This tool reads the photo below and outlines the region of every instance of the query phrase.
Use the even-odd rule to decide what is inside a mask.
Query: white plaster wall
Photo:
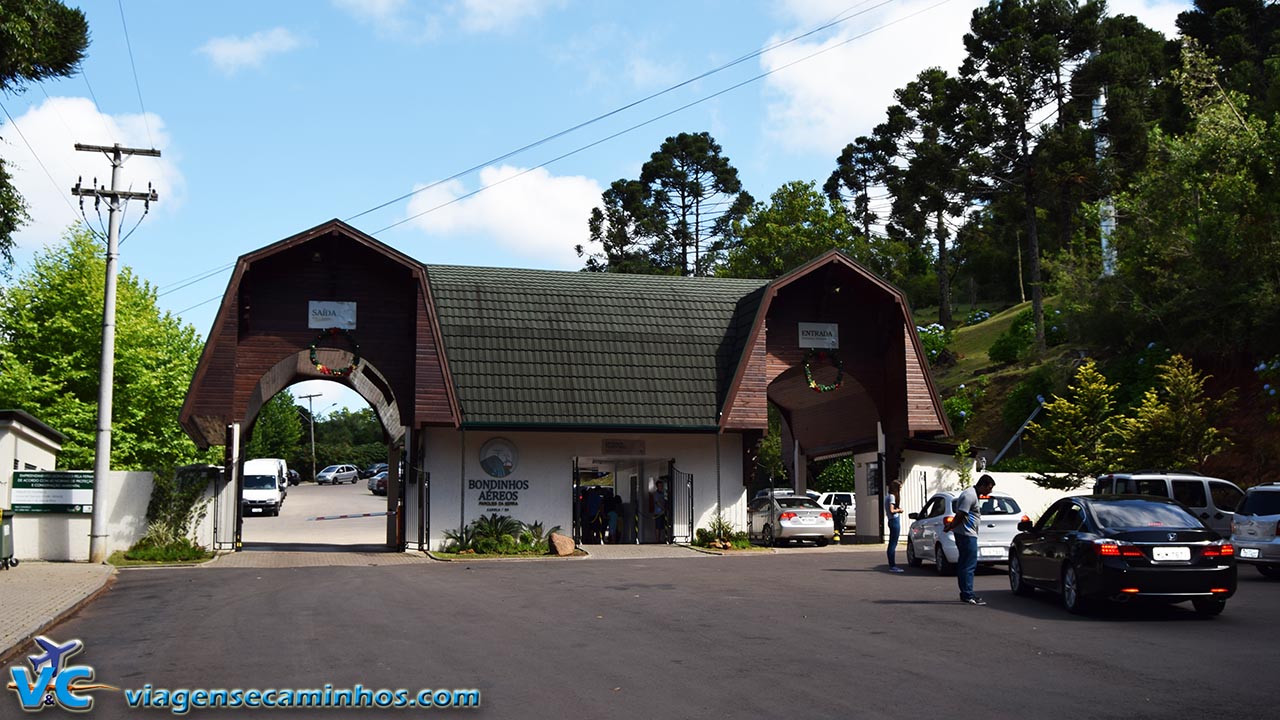
[[[572,528],[572,474],[574,458],[602,458],[602,439],[643,441],[647,458],[675,459],[677,468],[694,475],[694,527],[706,527],[719,509],[739,529],[745,529],[746,490],[742,482],[742,451],[740,435],[686,434],[642,434],[535,432],[461,432],[448,429],[427,429],[427,447],[423,465],[430,474],[430,548],[437,549],[443,545],[445,531],[454,530],[483,514],[476,501],[476,490],[465,490],[466,480],[490,480],[479,464],[479,450],[490,438],[504,437],[516,446],[519,456],[516,468],[506,480],[527,481],[528,489],[520,490],[519,506],[503,513],[526,523],[541,522],[548,529],[558,524],[567,534]]]
[[[951,456],[915,451],[906,451],[903,455],[902,471],[904,512],[918,512],[928,498],[936,491],[960,491],[959,473],[953,468],[954,460]],[[982,474],[990,474],[996,483],[995,491],[1012,496],[1034,522],[1050,504],[1063,497],[1086,493],[1087,490],[1063,491],[1041,488],[1031,481],[1028,473],[978,471],[975,467],[972,472],[972,479],[975,483]]]
[[[34,465],[37,471],[53,470],[56,466],[56,459],[60,446],[41,435],[16,422],[0,425],[0,507],[7,509],[11,507],[10,496],[15,459],[19,470],[25,470],[27,465]]]
[[[23,513],[13,517],[14,546],[15,556],[19,559],[35,559],[53,561],[87,561],[89,557],[91,514]],[[113,471],[108,475],[105,489],[98,489],[95,500],[107,503],[107,553],[127,549],[146,532],[146,511],[151,495],[153,483],[152,473]]]

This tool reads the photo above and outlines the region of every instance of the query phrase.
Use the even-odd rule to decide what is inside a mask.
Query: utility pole
[[[298,399],[307,399],[309,408],[308,411],[308,417],[310,428],[310,436],[312,471],[311,480],[315,482],[316,471],[315,448],[314,427],[313,398],[322,395],[318,393],[298,397]]]
[[[146,193],[120,190],[120,171],[127,156],[137,155],[151,157],[160,157],[160,151],[153,149],[123,148],[118,143],[110,147],[75,143],[75,149],[79,151],[104,153],[113,166],[110,190],[99,187],[83,188],[79,180],[72,190],[73,195],[107,201],[109,214],[103,320],[98,417],[94,467],[94,482],[90,542],[90,562],[100,564],[106,561],[106,525],[105,488],[110,467],[112,406],[113,396],[116,291],[119,230],[121,224],[123,204],[129,200],[142,200],[148,204],[158,200],[158,193],[149,187]]]

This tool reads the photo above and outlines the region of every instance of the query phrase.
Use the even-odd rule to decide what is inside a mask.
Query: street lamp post
[[[315,394],[300,396],[299,399],[307,399],[309,408],[308,413],[308,418],[310,428],[311,461],[312,469],[311,480],[315,482],[316,472],[315,439],[314,434],[314,423],[315,417],[313,407],[313,397],[320,397],[320,393]],[[339,403],[335,402],[322,409],[322,412]]]

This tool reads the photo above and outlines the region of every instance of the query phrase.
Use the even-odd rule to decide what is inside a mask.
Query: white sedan
[[[958,560],[958,550],[951,532],[943,531],[944,522],[954,516],[954,505],[958,492],[938,492],[931,497],[920,512],[908,514],[912,521],[906,536],[908,565],[918,567],[926,560],[933,562],[941,575],[953,574]],[[981,519],[978,538],[978,564],[1007,563],[1008,549],[1015,535],[1019,532],[1017,526],[1020,521],[1029,519],[1011,496],[996,493],[981,497]]]

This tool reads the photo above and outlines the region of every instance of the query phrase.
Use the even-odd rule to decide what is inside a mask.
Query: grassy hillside
[[[999,310],[987,308],[993,316],[980,323],[955,329],[949,349],[957,356],[954,365],[932,368],[936,385],[944,400],[956,394],[961,385],[985,389],[958,438],[968,439],[995,454],[1005,445],[1034,406],[1034,392],[1018,385],[1045,387],[1044,397],[1063,392],[1081,358],[1094,357],[1112,380],[1121,384],[1117,395],[1121,403],[1138,398],[1147,387],[1126,378],[1124,368],[1141,361],[1135,356],[1116,355],[1105,349],[1072,342],[1053,347],[1039,360],[1000,364],[992,363],[987,352],[997,337],[1011,327],[1017,315],[1031,306],[1028,302]],[[1280,432],[1268,419],[1260,382],[1249,370],[1220,364],[1212,358],[1194,358],[1195,366],[1209,378],[1206,389],[1214,398],[1233,392],[1236,400],[1229,427],[1224,428],[1235,444],[1226,452],[1210,460],[1204,471],[1246,485],[1280,478],[1275,468],[1280,462]],[[936,308],[927,308],[915,313],[917,324],[927,324],[936,320]],[[1016,445],[1009,456],[1018,455]]]

